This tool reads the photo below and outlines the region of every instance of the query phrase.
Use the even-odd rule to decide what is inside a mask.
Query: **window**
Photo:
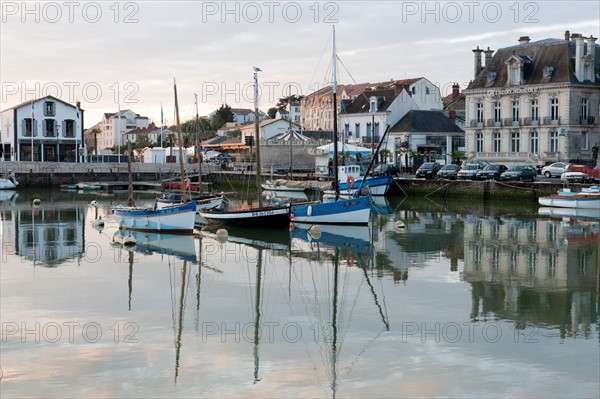
[[[558,152],[558,132],[556,131],[554,131],[550,133],[549,150],[549,152],[554,153]]]
[[[509,255],[510,265],[510,270],[512,271],[516,271],[518,268],[518,252],[515,250],[511,250]]]
[[[537,252],[534,251],[536,250],[531,250],[528,252],[527,261],[528,275],[535,275],[536,270],[537,266]]]
[[[345,124],[344,129],[346,138],[347,137],[349,136],[349,124]]]
[[[539,106],[538,99],[533,99],[531,100],[531,104],[530,113],[531,121],[538,121],[539,119]]]
[[[538,132],[537,131],[534,131],[530,132],[530,150],[529,148],[530,153],[534,154],[538,154],[539,148]]]
[[[366,136],[367,138],[371,137],[372,131],[371,123],[367,123],[366,126]]]
[[[413,95],[416,94],[416,86],[413,86],[411,90],[411,91]]]
[[[32,135],[32,120],[31,118],[27,118],[25,119],[24,120],[24,130],[23,135],[27,137],[31,137]]]
[[[559,116],[558,100],[557,98],[553,98],[552,100],[551,98],[551,120],[553,121],[557,121]]]
[[[44,115],[47,116],[55,116],[55,107],[54,102],[49,101],[45,101],[47,102],[44,102]]]
[[[584,150],[588,150],[589,148],[589,135],[587,131],[582,131],[581,134],[581,149]]]
[[[377,112],[377,105],[376,101],[371,101],[370,104],[370,113],[374,113]]]
[[[550,277],[555,277],[556,273],[557,261],[557,254],[554,252],[550,252],[548,255],[547,272],[547,276]]]
[[[494,103],[494,122],[500,122],[501,118],[501,105],[499,101],[495,102]]]
[[[355,137],[360,137],[360,125],[361,124],[357,123],[355,125]]]
[[[494,133],[493,136],[493,152],[495,152],[497,153],[501,151],[501,134],[499,133]]]
[[[476,103],[476,111],[477,123],[483,123],[483,117],[484,119],[483,112],[483,103],[479,102],[480,103]]]
[[[513,122],[517,122],[519,119],[519,101],[517,100],[513,100],[512,103],[512,120]]]
[[[64,122],[65,126],[64,131],[66,137],[75,137],[75,125],[74,120],[65,120]]]
[[[429,95],[430,94],[430,90],[429,87],[426,87],[425,91],[426,93],[424,94]]]
[[[513,85],[517,85],[520,84],[520,69],[518,64],[513,64],[510,69],[510,74],[511,72],[510,78],[511,76],[511,82]]]
[[[477,133],[476,136],[476,152],[483,152],[483,134],[481,133]]]
[[[54,119],[45,119],[44,122],[44,136],[53,137],[55,136],[55,123]]]
[[[512,133],[511,134],[511,151],[515,153],[521,152],[520,151],[520,133],[516,132]]]
[[[589,115],[588,110],[589,110],[588,106],[589,100],[586,98],[582,98],[581,103],[581,123],[587,123],[587,120]]]
[[[374,136],[377,137],[379,136],[379,124],[377,121],[375,124]]]

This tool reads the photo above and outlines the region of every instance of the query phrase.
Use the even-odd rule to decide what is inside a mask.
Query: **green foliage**
[[[216,131],[227,122],[234,122],[234,115],[232,111],[230,106],[226,104],[222,104],[220,108],[217,109],[215,114],[211,118],[210,122],[212,130]]]
[[[276,106],[277,109],[282,110],[286,109],[286,108],[288,104],[288,100],[291,96],[291,102],[293,103],[297,103],[301,101],[305,96],[303,95],[293,95],[289,96],[288,96],[280,98],[277,103]]]
[[[276,107],[272,107],[268,109],[267,114],[269,118],[274,119],[276,116],[276,112],[277,114],[278,108]]]
[[[230,137],[241,137],[241,130],[239,129],[235,129],[230,131],[226,134]]]

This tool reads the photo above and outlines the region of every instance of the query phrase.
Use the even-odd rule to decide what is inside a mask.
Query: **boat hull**
[[[284,228],[288,228],[290,223],[290,209],[288,205],[281,207],[268,207],[245,210],[200,212],[200,217],[210,225],[229,227],[249,227],[263,229]]]
[[[4,190],[8,190],[17,188],[18,182],[16,185],[12,180],[4,178],[0,178],[0,189]]]
[[[571,208],[588,209],[594,209],[600,211],[600,196],[594,197],[596,196],[566,196],[555,195],[547,197],[540,197],[538,200],[539,204],[544,206],[551,207]]]
[[[342,199],[333,202],[313,203],[292,205],[291,213],[293,214],[292,223],[319,224],[354,225],[364,225],[369,223],[371,208],[371,202],[366,198],[354,198],[352,199]]]
[[[196,203],[196,208],[198,212],[203,211],[216,209],[221,207],[223,203],[223,195],[215,195],[213,196],[207,196],[194,198],[190,199]],[[181,202],[178,200],[174,200],[167,198],[159,198],[156,202],[157,209],[162,209]]]
[[[193,201],[185,204],[153,210],[147,209],[113,209],[113,216],[121,229],[146,232],[158,232],[176,234],[189,234],[193,233],[195,221],[196,205]]]
[[[371,195],[376,196],[384,196],[386,195],[393,180],[393,176],[380,176],[376,177],[370,177],[364,180],[363,187],[368,187],[371,192]],[[340,193],[343,193],[344,195],[353,196],[358,188],[361,186],[362,179],[359,179],[354,182],[353,188],[349,188],[349,185],[346,183],[340,183],[339,185]]]
[[[542,207],[538,209],[538,215],[565,218],[565,217],[581,219],[586,220],[600,220],[600,213],[593,209],[575,208]]]

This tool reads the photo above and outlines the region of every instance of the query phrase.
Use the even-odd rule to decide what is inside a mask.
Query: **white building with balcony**
[[[0,115],[0,127],[1,135],[0,158],[7,161],[77,162],[81,161],[85,147],[83,139],[83,117],[84,111],[78,105],[72,105],[50,95],[42,98],[28,101],[2,111]]]
[[[99,153],[105,154],[116,153],[116,148],[127,144],[127,142],[135,143],[137,135],[133,134],[126,134],[130,131],[140,129],[145,129],[149,127],[149,121],[148,117],[138,115],[130,110],[123,110],[116,113],[104,113],[102,120],[98,126],[100,132],[97,138],[97,142]]]
[[[600,142],[598,135],[598,116],[600,100],[600,46],[595,44],[597,38],[571,34],[567,30],[563,39],[547,39],[533,42],[526,36],[520,38],[518,45],[500,49],[494,54],[493,49],[482,50],[477,47],[474,51],[474,79],[465,91],[466,97],[466,154],[468,158],[484,159],[493,162],[543,164],[558,161],[589,163],[592,158],[592,148],[596,142]],[[485,66],[482,66],[482,53],[485,53]]]

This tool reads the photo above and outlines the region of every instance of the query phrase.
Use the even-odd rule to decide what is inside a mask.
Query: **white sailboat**
[[[258,105],[258,82],[257,73],[262,70],[254,66],[255,102],[255,132],[256,154],[256,186],[258,198],[258,206],[228,210],[224,211],[220,210],[214,210],[201,212],[200,215],[208,224],[229,227],[247,227],[263,229],[279,229],[288,228],[290,223],[290,205],[270,206],[263,206],[261,194],[261,171],[260,148],[260,139]]]
[[[4,190],[4,189],[8,190],[17,188],[19,184],[14,173],[15,172],[8,171],[7,175],[3,177],[0,177],[0,189]]]
[[[131,177],[131,164],[130,157],[128,157],[128,171],[129,185],[128,189],[129,193],[127,206],[122,206],[114,207],[112,211],[114,218],[119,225],[119,229],[126,229],[136,231],[140,231],[185,234],[192,234],[194,229],[196,209],[196,203],[192,201],[186,202],[186,191],[182,189],[181,196],[182,203],[160,209],[155,209],[147,207],[136,207],[133,198],[133,187]],[[174,90],[176,114],[178,131],[178,139],[181,144],[182,141],[178,105],[176,85],[174,81]],[[185,185],[184,178],[183,155],[180,145],[179,152],[180,171],[182,180],[181,187]]]
[[[335,26],[333,29],[333,57],[332,61],[333,69],[333,83],[332,87],[333,101],[333,113],[334,127],[333,131],[334,151],[334,202],[317,202],[292,205],[291,209],[292,219],[292,223],[323,224],[335,224],[356,225],[369,224],[371,209],[371,199],[370,195],[363,197],[358,196],[350,199],[340,199],[339,175],[338,160],[338,132],[337,109],[337,60],[335,38]]]

